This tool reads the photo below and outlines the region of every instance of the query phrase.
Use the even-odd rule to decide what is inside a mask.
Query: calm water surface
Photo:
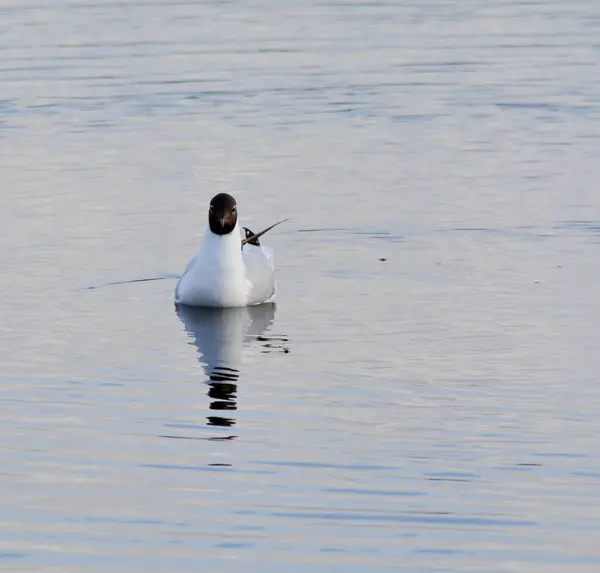
[[[600,191],[600,14],[594,2],[576,0],[460,2],[198,1],[0,0],[0,191],[1,263],[0,568],[7,571],[232,572],[597,572],[600,568],[600,384]],[[264,242],[275,249],[280,293],[276,306],[219,313],[179,311],[172,304],[175,278],[198,248],[209,198],[220,191],[236,195],[244,224],[257,229],[288,216],[293,220],[269,234]],[[165,280],[105,286],[112,282],[155,276]]]

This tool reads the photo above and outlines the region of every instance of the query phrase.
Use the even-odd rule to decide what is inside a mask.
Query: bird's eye
[[[234,213],[236,213],[236,206],[233,206],[232,211]]]
[[[213,213],[214,211],[214,206],[212,205],[210,205],[210,210],[209,208],[210,213]]]

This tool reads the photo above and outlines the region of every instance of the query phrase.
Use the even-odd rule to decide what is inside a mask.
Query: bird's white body
[[[263,247],[245,244],[242,249],[240,230],[236,222],[234,230],[229,234],[218,235],[207,229],[200,251],[189,263],[178,283],[175,292],[175,302],[183,305],[207,307],[237,307],[260,304],[272,300],[275,294],[274,268],[271,250]]]

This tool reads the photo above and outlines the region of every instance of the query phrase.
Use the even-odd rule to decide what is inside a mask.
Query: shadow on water
[[[211,426],[232,427],[237,423],[232,413],[237,410],[237,383],[239,379],[242,359],[242,346],[254,343],[260,344],[263,348],[263,352],[276,351],[289,352],[287,345],[288,339],[284,336],[269,336],[264,334],[274,321],[276,309],[275,303],[267,303],[259,306],[220,309],[177,306],[176,311],[198,351],[198,359],[207,377],[208,395],[211,400],[210,409],[214,414],[207,417],[207,424]],[[220,439],[232,439],[236,436],[228,436]]]

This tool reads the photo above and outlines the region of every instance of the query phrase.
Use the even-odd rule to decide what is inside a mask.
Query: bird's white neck
[[[232,232],[224,235],[218,235],[212,232],[210,228],[206,230],[202,247],[203,254],[212,258],[221,265],[225,266],[234,265],[242,265],[241,240],[240,230],[237,223]]]

